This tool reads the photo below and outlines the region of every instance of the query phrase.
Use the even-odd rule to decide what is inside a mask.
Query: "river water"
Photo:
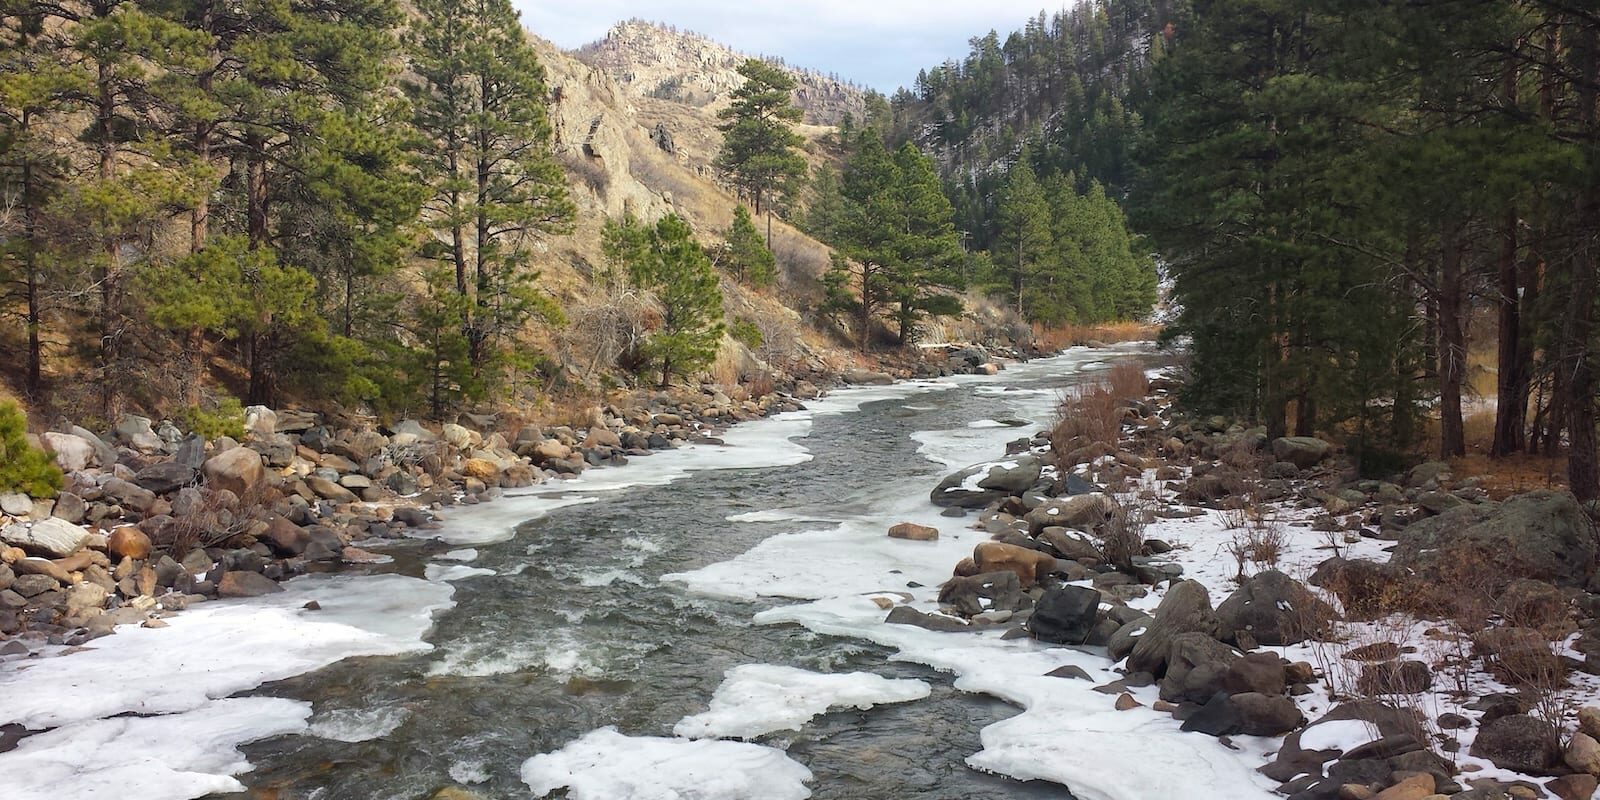
[[[256,798],[418,798],[455,782],[491,797],[527,797],[519,772],[522,762],[606,725],[630,735],[669,736],[676,721],[703,710],[728,669],[746,664],[778,664],[822,672],[866,671],[893,678],[922,678],[933,690],[926,700],[829,713],[796,731],[765,737],[812,771],[816,798],[1069,798],[1055,783],[1015,781],[970,769],[963,760],[979,749],[978,730],[1017,711],[997,699],[953,690],[948,679],[925,667],[888,661],[890,650],[867,642],[815,634],[797,625],[754,625],[755,613],[787,601],[719,599],[661,578],[733,559],[773,535],[868,515],[889,498],[922,497],[949,467],[918,453],[933,432],[944,435],[982,458],[1002,455],[988,447],[1032,432],[1002,424],[1040,417],[1062,388],[1105,364],[1098,355],[1080,354],[1012,369],[994,379],[893,387],[851,411],[853,396],[832,413],[798,415],[809,419],[754,423],[789,435],[811,458],[779,466],[705,469],[668,484],[537,495],[585,502],[554,508],[519,525],[506,541],[478,544],[469,566],[495,573],[456,580],[456,606],[439,616],[428,640],[436,649],[416,656],[355,659],[266,688],[264,693],[314,702],[318,719],[397,727],[370,741],[345,743],[312,736],[281,737],[244,748],[256,770],[243,778]],[[487,508],[482,531],[469,510],[450,520],[459,545],[495,536],[494,525],[517,510]],[[607,483],[627,483],[626,471],[651,472],[651,458],[640,458]],[[439,548],[419,543],[414,559]],[[791,449],[772,460],[795,460]]]
[[[16,797],[197,797],[236,778],[246,790],[205,796],[244,800],[420,800],[451,786],[488,798],[530,798],[528,760],[584,741],[599,749],[556,769],[596,768],[618,787],[658,766],[680,720],[704,712],[733,669],[760,664],[830,674],[860,672],[927,685],[922,699],[832,710],[790,730],[758,724],[775,711],[748,697],[729,712],[764,731],[747,746],[708,741],[695,785],[573,790],[573,798],[815,797],[860,800],[1073,797],[1061,783],[1087,788],[1085,796],[1150,797],[1180,785],[1148,774],[1130,782],[1100,777],[1158,752],[1177,772],[1226,772],[1218,786],[1249,786],[1213,744],[1158,745],[1152,724],[1103,715],[1104,695],[1057,696],[1067,681],[1037,677],[1069,662],[1109,680],[1099,656],[1021,642],[886,626],[869,595],[909,591],[927,609],[935,587],[982,536],[927,503],[933,483],[956,467],[1002,457],[1005,444],[1046,423],[1062,390],[1121,359],[1155,360],[1146,348],[1130,345],[1019,364],[1000,374],[840,391],[803,411],[734,427],[723,446],[703,445],[636,459],[627,467],[593,471],[578,481],[532,487],[488,504],[450,511],[438,536],[389,547],[392,576],[302,579],[272,600],[210,604],[175,618],[171,630],[121,632],[96,651],[49,660],[74,667],[0,673],[0,689],[41,700],[9,709],[10,721],[57,728],[0,757],[0,787],[8,767],[50,777],[18,784]],[[112,668],[127,673],[122,692],[55,703]],[[939,543],[890,541],[883,531],[901,519],[939,526]],[[1060,730],[1059,719],[1072,718],[1113,721],[1098,734]],[[804,788],[780,785],[786,770],[810,771]],[[1050,704],[1055,717],[1019,711],[1035,704]],[[306,599],[318,599],[323,611],[301,610]],[[1099,752],[1124,765],[1096,764]]]

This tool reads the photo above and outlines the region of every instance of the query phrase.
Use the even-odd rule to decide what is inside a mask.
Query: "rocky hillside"
[[[586,63],[611,74],[630,95],[677,101],[699,107],[719,107],[730,92],[743,82],[735,69],[750,56],[700,35],[641,20],[632,20],[614,25],[605,38],[581,48],[575,55]],[[811,70],[788,68],[798,83],[794,101],[805,113],[805,122],[818,125],[836,125],[847,112],[859,119],[864,113],[865,94],[862,88],[829,75]]]

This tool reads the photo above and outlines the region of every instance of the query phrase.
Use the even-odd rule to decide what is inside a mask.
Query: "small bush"
[[[241,441],[245,436],[245,412],[239,400],[232,397],[225,397],[215,402],[214,408],[208,410],[201,406],[190,406],[177,413],[177,421],[180,426],[209,440],[225,436]]]
[[[26,436],[26,418],[18,404],[13,401],[0,402],[0,492],[21,492],[35,498],[53,498],[60,491],[63,479],[61,472],[50,455],[30,445]]]

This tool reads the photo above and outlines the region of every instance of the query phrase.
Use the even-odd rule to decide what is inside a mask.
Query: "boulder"
[[[281,515],[274,514],[267,520],[268,528],[257,537],[269,546],[275,554],[287,557],[297,556],[304,553],[310,540],[308,532]]]
[[[621,438],[615,433],[606,428],[596,426],[589,430],[584,440],[584,444],[589,447],[606,447],[614,449],[622,448]]]
[[[1063,527],[1089,531],[1107,519],[1115,509],[1115,503],[1108,495],[1095,493],[1048,500],[1027,513],[1025,519],[1032,534],[1037,535],[1048,527]]]
[[[461,471],[464,476],[475,478],[488,484],[492,484],[497,481],[501,469],[495,462],[482,458],[470,458],[463,463]]]
[[[1581,773],[1600,777],[1600,742],[1583,732],[1576,732],[1573,736],[1563,755],[1564,763],[1569,767]]]
[[[338,484],[321,476],[311,475],[306,478],[306,484],[318,497],[338,503],[344,503],[355,502],[358,498],[353,492]]]
[[[161,450],[163,442],[152,428],[152,420],[138,415],[126,414],[118,421],[112,432],[113,438],[117,443],[126,445],[142,452],[153,452]]]
[[[1537,491],[1515,496],[1503,502],[1461,506],[1407,526],[1401,533],[1391,562],[1399,567],[1413,570],[1426,580],[1442,585],[1469,580],[1503,584],[1517,578],[1533,579],[1564,587],[1583,587],[1596,573],[1597,544],[1588,520],[1576,500],[1567,492]]]
[[[1102,554],[1092,538],[1082,532],[1060,527],[1051,527],[1043,530],[1038,536],[1038,540],[1053,549],[1061,558],[1071,561],[1085,560],[1095,562],[1103,560]]]
[[[1080,645],[1087,641],[1097,619],[1101,593],[1091,588],[1069,585],[1047,590],[1038,601],[1026,624],[1027,630],[1038,640],[1059,644]]]
[[[1125,623],[1110,636],[1106,645],[1109,656],[1113,661],[1118,661],[1128,656],[1132,651],[1138,641],[1147,630],[1154,619],[1147,615],[1141,615],[1136,618]]]
[[[844,371],[841,375],[841,379],[845,382],[852,385],[890,385],[894,383],[894,378],[887,374],[862,368],[852,368]]]
[[[243,447],[234,447],[217,454],[206,460],[202,468],[207,482],[212,488],[230,491],[241,497],[262,484],[265,477],[265,469],[261,456],[254,450]]]
[[[970,630],[970,626],[961,620],[949,616],[925,613],[906,605],[894,606],[885,619],[885,623],[908,625],[941,632],[953,632]]]
[[[127,558],[138,560],[148,559],[152,550],[152,541],[140,528],[130,525],[125,525],[114,530],[108,538],[106,550],[117,559]]]
[[[938,529],[931,527],[908,522],[902,522],[891,527],[888,531],[888,537],[916,541],[936,541],[939,537]]]
[[[33,509],[33,500],[28,495],[17,492],[0,493],[0,512],[15,517],[25,517],[30,515]]]
[[[266,438],[275,435],[278,431],[278,414],[267,406],[257,405],[245,407],[245,427],[249,435],[253,438]]]
[[[1225,692],[1228,676],[1233,664],[1242,657],[1237,651],[1202,632],[1181,633],[1171,640],[1166,661],[1166,671],[1160,682],[1160,698],[1172,702],[1184,702],[1204,703],[1219,692]]]
[[[1025,492],[1039,480],[1043,465],[1036,456],[1024,455],[1007,460],[974,465],[947,476],[930,492],[930,499],[935,505],[974,508],[982,507],[995,500]]]
[[[1210,604],[1209,595],[1204,585],[1196,581],[1188,580],[1173,585],[1157,607],[1153,619],[1128,656],[1128,670],[1148,672],[1159,677],[1167,670],[1168,652],[1175,638],[1184,633],[1197,632],[1210,636],[1214,636],[1218,622]]]
[[[1528,715],[1516,714],[1498,718],[1483,726],[1479,731],[1470,749],[1470,755],[1489,760],[1498,767],[1524,773],[1541,774],[1560,763],[1563,754],[1559,743],[1559,732],[1547,722]]]
[[[1237,733],[1252,736],[1277,736],[1290,732],[1305,723],[1304,715],[1292,700],[1283,696],[1248,692],[1228,696],[1228,702],[1237,721]]]
[[[1372,619],[1389,612],[1399,597],[1395,589],[1401,580],[1402,573],[1392,564],[1360,559],[1347,559],[1336,557],[1321,562],[1308,580],[1310,584],[1330,590],[1339,598],[1346,616],[1352,619]]]
[[[1287,674],[1282,660],[1275,654],[1268,652],[1255,652],[1246,654],[1241,658],[1232,662],[1224,676],[1224,689],[1232,694],[1255,693],[1269,695],[1283,695],[1287,686]]]
[[[466,449],[471,445],[474,437],[470,430],[458,424],[452,423],[445,423],[441,429],[441,437],[449,444],[459,449]]]
[[[64,472],[73,472],[85,469],[100,462],[100,449],[96,447],[95,443],[71,433],[47,432],[41,435],[41,441],[46,448],[53,453],[57,464]],[[106,446],[96,438],[102,448]],[[114,452],[111,464],[115,463]]]
[[[15,522],[0,528],[0,542],[51,558],[63,558],[71,555],[83,547],[91,535],[89,531],[80,526],[52,517],[31,523]]]
[[[1289,462],[1301,469],[1311,468],[1325,460],[1332,452],[1332,444],[1314,437],[1281,437],[1272,442],[1273,457],[1280,462]]]
[[[980,543],[974,549],[973,558],[979,574],[1001,570],[1014,571],[1024,589],[1033,586],[1037,581],[1055,569],[1055,559],[1046,553],[1000,542],[989,541]]]
[[[1424,772],[1409,776],[1375,795],[1374,800],[1420,800],[1434,795],[1436,787],[1436,777],[1429,773]]]
[[[184,464],[174,461],[152,463],[139,471],[134,475],[133,483],[155,494],[167,494],[192,483],[196,475],[195,470]]]
[[[937,601],[964,616],[972,617],[987,611],[1012,611],[1021,607],[1023,600],[1021,584],[1015,572],[1007,571],[998,571],[968,576],[956,576],[941,586]],[[982,602],[983,598],[990,601],[986,608]]]
[[[237,570],[224,572],[217,584],[218,596],[224,598],[251,598],[284,591],[277,583],[261,574],[251,571]]]
[[[1259,645],[1278,646],[1298,644],[1337,617],[1337,612],[1294,579],[1277,570],[1267,570],[1250,577],[1216,608],[1220,636],[1227,641],[1237,643],[1241,632],[1245,633]]]

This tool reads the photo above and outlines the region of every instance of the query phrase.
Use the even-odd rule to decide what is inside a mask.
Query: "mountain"
[[[676,101],[698,107],[721,108],[729,94],[743,82],[735,69],[752,56],[695,33],[652,22],[631,20],[614,25],[604,38],[576,50],[575,57],[613,77],[622,88],[632,96]],[[798,83],[793,99],[805,114],[805,122],[816,125],[837,125],[847,113],[860,120],[864,113],[867,91],[834,75],[783,65]]]

